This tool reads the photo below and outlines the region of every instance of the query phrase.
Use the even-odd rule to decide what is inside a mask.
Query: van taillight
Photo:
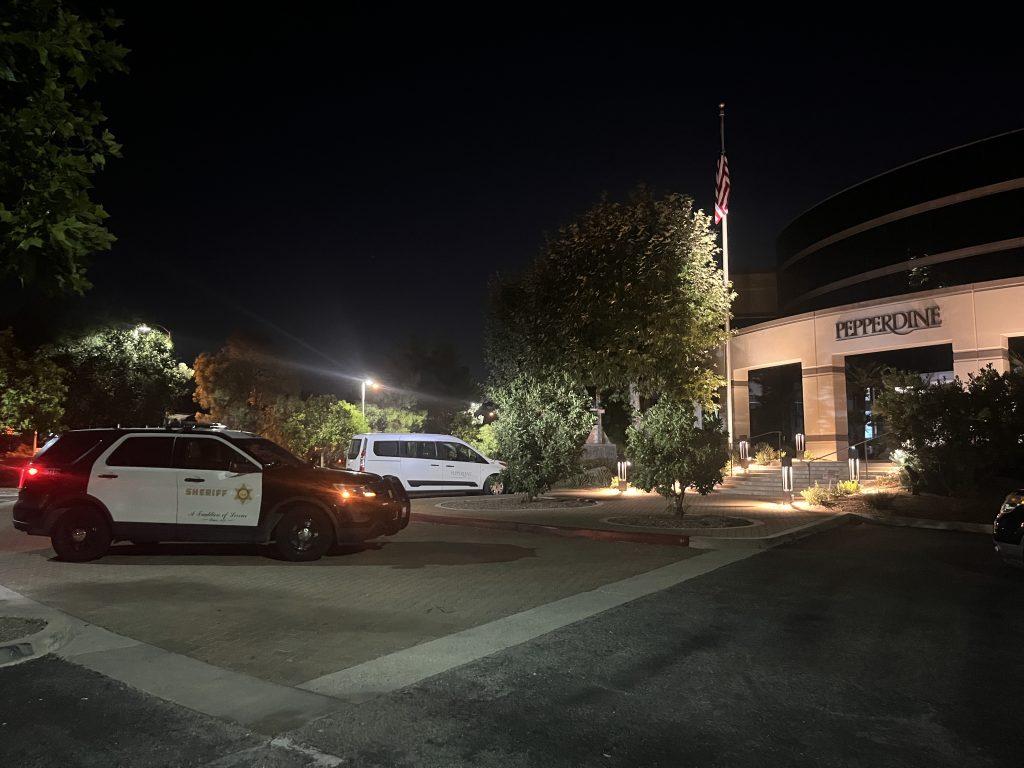
[[[365,448],[360,452],[359,463],[359,471],[361,472],[365,471],[365,462],[366,452]]]

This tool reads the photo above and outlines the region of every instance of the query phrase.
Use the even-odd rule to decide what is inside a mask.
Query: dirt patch
[[[40,619],[0,616],[0,643],[7,642],[25,637],[36,633],[42,630],[46,627],[47,622]]]
[[[617,525],[680,530],[728,528],[744,527],[754,525],[753,521],[743,518],[713,515],[696,515],[680,517],[670,514],[637,514],[618,516],[607,518],[606,522]]]
[[[525,496],[511,495],[497,496],[473,497],[449,500],[437,505],[439,508],[467,511],[529,511],[560,510],[595,506],[597,502],[593,500],[573,498],[537,497],[532,501],[528,501]]]
[[[949,497],[925,493],[914,495],[904,491],[886,491],[884,500],[872,500],[868,494],[849,497],[836,504],[843,512],[857,513],[861,512],[883,516],[888,515],[946,522],[992,523],[999,510],[998,503],[991,500],[985,500]]]

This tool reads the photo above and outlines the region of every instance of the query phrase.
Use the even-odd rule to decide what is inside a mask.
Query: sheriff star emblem
[[[235,489],[235,500],[237,500],[243,505],[252,499],[252,489],[248,488],[244,483],[242,485]]]

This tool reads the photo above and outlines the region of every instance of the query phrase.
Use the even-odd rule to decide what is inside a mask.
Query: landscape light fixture
[[[745,439],[741,439],[739,442],[739,457],[741,461],[747,461],[749,458],[749,442]]]
[[[628,472],[631,462],[622,460],[618,462],[619,491],[624,492],[628,486]]]
[[[859,482],[859,474],[860,464],[859,453],[856,447],[850,447],[848,450],[848,456],[849,474],[850,480]]]
[[[793,485],[793,477],[792,458],[787,451],[781,457],[781,472],[783,488],[783,492],[788,495],[788,500],[792,503]]]
[[[795,448],[797,452],[802,454],[806,448],[806,439],[804,433],[797,433],[795,436]]]

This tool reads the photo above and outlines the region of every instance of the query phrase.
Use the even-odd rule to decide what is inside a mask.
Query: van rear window
[[[362,442],[362,438],[357,438],[351,440],[347,456],[350,459],[355,459],[359,458]]]
[[[398,441],[374,441],[373,447],[373,451],[376,456],[393,457],[397,457],[399,454],[399,445]]]

